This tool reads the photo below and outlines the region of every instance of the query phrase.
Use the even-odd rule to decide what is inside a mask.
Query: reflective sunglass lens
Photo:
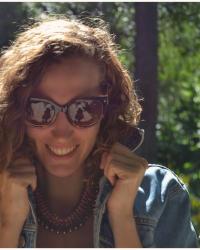
[[[102,104],[100,101],[92,100],[81,100],[79,99],[69,105],[68,110],[68,112],[70,119],[75,125],[80,126],[88,126],[92,125],[97,122],[100,118],[102,114],[103,109]]]
[[[47,125],[51,123],[55,114],[55,110],[54,106],[49,103],[45,102],[38,102],[34,101],[36,102],[30,102],[28,106],[27,119],[30,122],[34,125]]]

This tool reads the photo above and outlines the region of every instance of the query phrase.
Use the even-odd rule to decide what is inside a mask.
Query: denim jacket
[[[143,247],[174,247],[178,248],[185,247],[197,247],[197,237],[191,221],[189,195],[185,186],[172,171],[162,166],[154,165],[149,165],[149,167],[145,173],[143,180],[138,190],[133,209],[133,215],[135,219],[138,233]],[[106,207],[106,203],[110,194],[112,187],[106,177],[102,177],[99,186],[100,187],[96,202],[96,206],[94,212],[94,232],[93,230],[94,247],[99,248],[111,248],[115,247],[113,234],[108,219],[108,213]],[[32,248],[36,248],[37,226],[37,220],[35,212],[35,204],[33,192],[29,188],[30,213],[24,225],[19,242],[19,247]]]

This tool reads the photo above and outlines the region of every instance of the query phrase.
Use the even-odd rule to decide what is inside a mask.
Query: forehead
[[[38,94],[52,99],[61,103],[81,94],[90,94],[97,92],[99,89],[100,82],[103,80],[103,75],[101,71],[100,67],[97,63],[92,60],[85,58],[67,58],[57,63],[51,64],[53,65],[48,66],[39,84],[34,91],[34,94]]]

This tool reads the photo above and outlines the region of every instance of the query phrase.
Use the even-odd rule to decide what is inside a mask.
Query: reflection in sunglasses
[[[49,100],[45,99],[31,97],[28,102],[27,107],[26,119],[34,126],[45,126],[50,124],[55,121],[56,117],[59,112],[64,112],[71,123],[73,125],[81,127],[88,127],[93,125],[98,122],[101,118],[104,112],[104,108],[108,103],[108,96],[100,96],[92,97],[87,97],[79,98],[72,100],[63,106],[61,106]]]
[[[92,119],[93,118],[89,112],[88,111],[90,110],[89,103],[90,105],[92,101],[80,101],[75,103],[74,103],[70,105],[70,113],[71,119],[75,121],[76,122],[84,121],[88,121]]]
[[[31,109],[30,109],[32,117],[39,122],[43,122],[47,123],[47,122],[51,121],[51,119],[54,114],[54,110],[52,106],[52,105],[47,103],[47,104],[43,102],[40,102],[36,103],[31,103]]]

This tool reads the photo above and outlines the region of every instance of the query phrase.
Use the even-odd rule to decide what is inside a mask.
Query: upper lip
[[[63,156],[72,152],[77,151],[75,150],[79,147],[75,145],[75,146],[70,147],[66,148],[67,147],[63,148],[57,148],[49,146],[47,146],[47,149],[54,153],[55,154],[61,156],[61,155]]]
[[[50,144],[52,145],[48,144],[45,146],[47,146],[58,149],[67,149],[75,147],[79,146],[76,144],[68,146],[64,145],[54,145]]]

